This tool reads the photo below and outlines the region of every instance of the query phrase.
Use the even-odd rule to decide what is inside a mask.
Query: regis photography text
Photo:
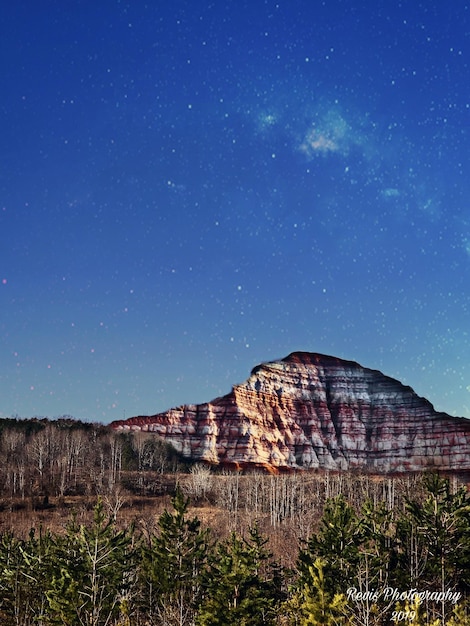
[[[390,602],[398,602],[403,601],[423,603],[424,602],[434,602],[438,603],[447,602],[451,603],[455,605],[460,599],[462,594],[451,590],[441,591],[421,591],[415,588],[404,591],[391,587],[387,587],[381,590],[361,591],[354,587],[349,587],[346,593],[349,601],[358,602],[368,601],[377,602],[381,599]]]

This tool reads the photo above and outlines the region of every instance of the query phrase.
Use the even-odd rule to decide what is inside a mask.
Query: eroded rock
[[[354,362],[314,353],[295,352],[284,359],[256,366],[247,381],[234,387],[229,394],[205,404],[183,406],[149,417],[140,416],[112,423],[114,429],[152,431],[169,441],[184,456],[193,460],[235,466],[261,466],[271,469],[300,469],[359,470],[381,473],[425,470],[434,468],[444,471],[470,471],[470,420],[436,412],[430,402],[416,395],[412,389],[378,371],[365,368]]]

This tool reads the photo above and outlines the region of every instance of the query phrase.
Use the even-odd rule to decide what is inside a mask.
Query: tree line
[[[168,443],[153,433],[137,431],[121,434],[106,426],[78,421],[66,415],[55,420],[43,418],[22,419],[14,418],[0,420],[0,510],[39,509],[49,506],[59,506],[68,496],[93,498],[99,495],[118,506],[124,496],[161,496],[172,491],[178,482],[194,504],[216,507],[226,512],[232,529],[238,529],[246,517],[256,519],[267,517],[272,528],[283,529],[289,524],[297,538],[303,538],[312,530],[326,499],[344,492],[357,505],[367,498],[385,500],[389,509],[401,501],[403,496],[417,488],[413,475],[375,481],[370,476],[304,472],[276,475],[269,475],[259,470],[244,472],[189,463]]]
[[[56,420],[41,418],[24,419],[12,418],[0,420],[0,453],[2,460],[0,467],[0,496],[23,499],[35,497],[59,497],[67,495],[104,494],[113,491],[117,485],[125,486],[131,490],[151,493],[159,488],[151,473],[161,474],[179,471],[185,463],[171,445],[149,433],[120,434],[103,425],[83,422],[65,416]]]
[[[470,499],[465,487],[455,487],[449,479],[431,473],[422,479],[422,493],[405,497],[403,507],[390,507],[386,501],[366,499],[359,508],[343,494],[328,496],[321,518],[313,531],[296,547],[295,566],[287,568],[271,554],[269,537],[263,533],[255,520],[243,533],[235,531],[222,538],[189,510],[189,498],[178,487],[168,508],[158,518],[155,528],[132,525],[122,529],[98,497],[92,522],[80,525],[72,515],[63,532],[32,528],[28,537],[21,538],[8,531],[0,536],[0,621],[1,625],[130,626],[366,626],[404,623],[416,626],[469,626],[470,550]]]

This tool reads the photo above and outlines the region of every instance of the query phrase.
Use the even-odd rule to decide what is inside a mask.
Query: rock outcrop
[[[185,457],[192,460],[239,467],[260,466],[275,470],[300,469],[356,470],[378,473],[417,471],[429,469],[463,472],[470,470],[470,420],[436,412],[431,404],[398,381],[353,362],[314,353],[295,352],[284,359],[256,366],[247,381],[234,387],[229,394],[205,404],[181,406],[151,417],[137,417],[112,423],[112,427],[119,430],[138,430],[154,432],[169,442]]]

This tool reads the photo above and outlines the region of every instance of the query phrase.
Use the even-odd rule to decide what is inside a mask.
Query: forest
[[[186,464],[169,445],[148,433],[117,434],[106,427],[81,423],[66,417],[54,421],[9,419],[0,422],[0,625],[158,626],[305,626],[406,624],[440,626],[470,626],[470,499],[466,485],[456,478],[433,474],[381,477],[364,475],[303,472],[273,475]]]

